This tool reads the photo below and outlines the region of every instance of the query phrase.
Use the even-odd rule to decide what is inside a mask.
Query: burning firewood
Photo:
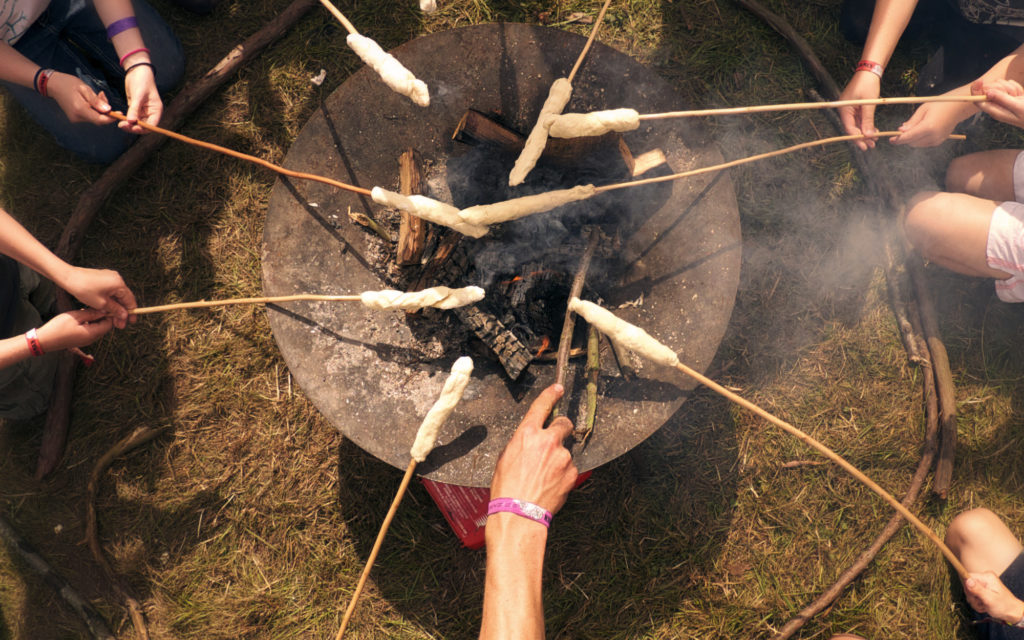
[[[354,26],[337,8],[330,0],[319,0],[345,28],[349,33],[346,39],[347,44],[359,57],[379,75],[384,83],[394,91],[408,97],[416,104],[422,107],[430,106],[429,88],[394,57],[386,52],[373,40],[358,33]]]
[[[141,315],[180,309],[217,307],[222,306],[252,304],[265,304],[298,301],[334,301],[349,302],[360,301],[366,306],[380,310],[416,310],[426,307],[445,309],[452,309],[478,302],[484,298],[485,292],[481,287],[472,286],[456,289],[445,287],[436,287],[408,293],[394,290],[369,291],[356,295],[331,295],[301,294],[284,296],[243,298],[177,303],[156,306],[136,308],[129,313],[136,315]]]
[[[593,42],[611,1],[606,0],[599,13],[586,43],[567,78],[558,78],[552,85],[535,124],[520,155],[517,159],[509,177],[509,186],[517,186],[523,182],[540,157],[546,144],[553,116],[560,114],[571,99],[572,91],[572,82]]]
[[[473,360],[466,355],[456,360],[437,400],[424,418],[410,451],[410,460],[395,497],[385,517],[352,597],[343,617],[336,639],[342,639],[380,549],[387,531],[407,488],[418,463],[424,461],[434,446],[441,427],[453,411],[460,400],[469,382],[473,369]]]
[[[727,399],[765,419],[820,452],[887,502],[931,541],[943,554],[964,580],[968,577],[967,570],[959,560],[934,532],[890,494],[862,472],[832,450],[811,436],[680,362],[676,353],[670,348],[649,335],[646,331],[619,318],[606,309],[592,303],[573,298],[569,304],[570,309],[582,316],[592,325],[611,339],[620,343],[644,357],[662,365],[676,369],[691,377]]]

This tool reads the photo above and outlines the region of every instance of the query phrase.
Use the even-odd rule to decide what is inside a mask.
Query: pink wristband
[[[548,528],[553,517],[551,512],[531,502],[509,498],[498,498],[490,500],[488,505],[487,516],[502,512],[508,512],[537,522]]]
[[[124,65],[126,60],[133,55],[142,52],[149,54],[150,50],[145,47],[140,47],[129,52],[120,58],[119,64],[122,68]]]
[[[44,355],[44,352],[38,339],[36,328],[31,328],[25,335],[31,354],[36,357]]]

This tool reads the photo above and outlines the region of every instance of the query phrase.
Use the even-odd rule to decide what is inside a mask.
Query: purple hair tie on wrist
[[[548,528],[553,517],[551,512],[538,505],[527,501],[509,498],[498,498],[490,500],[488,504],[487,516],[502,512],[508,512],[537,522]]]
[[[138,28],[138,22],[135,16],[129,16],[116,21],[107,26],[106,33],[108,40],[112,40],[117,35],[131,28]]]

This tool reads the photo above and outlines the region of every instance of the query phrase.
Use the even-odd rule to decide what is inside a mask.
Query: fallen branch
[[[117,576],[106,557],[98,538],[96,500],[102,476],[115,459],[152,440],[164,433],[165,428],[139,427],[108,450],[94,465],[87,487],[86,510],[86,524],[85,539],[95,560],[101,567],[114,588],[125,602],[134,626],[141,639],[146,640],[150,638],[142,606],[130,593]]]
[[[107,623],[97,611],[73,588],[5,518],[0,517],[0,536],[15,555],[41,577],[75,612],[85,625],[91,637],[97,640],[116,640]]]

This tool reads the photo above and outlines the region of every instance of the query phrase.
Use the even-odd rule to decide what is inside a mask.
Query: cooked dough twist
[[[546,145],[551,118],[548,116],[560,114],[570,100],[572,92],[572,86],[567,78],[558,78],[552,85],[535,124],[525,143],[522,151],[510,173],[509,186],[517,186],[523,182],[542,154]]]
[[[407,196],[383,189],[379,187],[374,187],[371,192],[371,197],[376,203],[405,211],[430,222],[449,227],[465,235],[477,238],[487,234],[488,230],[487,226],[481,226],[468,223],[461,218],[458,209],[451,205],[420,195]]]
[[[367,291],[360,294],[360,300],[366,306],[381,310],[401,309],[414,311],[426,307],[430,307],[442,309],[450,309],[467,305],[482,300],[486,292],[482,288],[473,286],[456,289],[440,286],[413,292],[403,292],[395,290]]]
[[[546,192],[485,205],[478,205],[464,209],[458,212],[459,217],[472,225],[490,225],[508,221],[550,210],[562,205],[591,197],[597,192],[593,185],[580,185],[572,188]]]
[[[460,400],[469,382],[473,367],[473,363],[470,357],[464,356],[456,360],[452,367],[450,375],[444,384],[440,396],[424,418],[410,451],[411,457],[418,462],[423,462],[432,449],[442,426]]]
[[[384,82],[394,91],[408,97],[416,104],[423,107],[429,106],[430,102],[429,90],[426,84],[417,78],[395,58],[383,50],[374,40],[357,33],[352,33],[347,36],[347,42],[351,49],[369,66],[376,71]]]
[[[607,336],[613,341],[653,361],[668,367],[674,367],[680,363],[677,355],[672,349],[658,341],[642,329],[619,318],[609,311],[596,304],[573,297],[569,303],[569,309],[578,314],[599,331]]]
[[[612,131],[623,132],[637,129],[639,125],[639,113],[633,109],[623,108],[619,109],[591,112],[587,113],[574,113],[551,116],[548,132],[551,137],[568,138],[602,135]]]

